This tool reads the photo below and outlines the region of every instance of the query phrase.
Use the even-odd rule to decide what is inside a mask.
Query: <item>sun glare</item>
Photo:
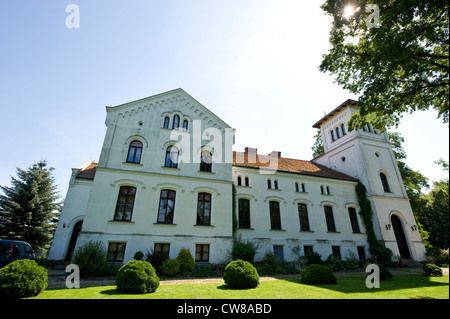
[[[350,6],[345,7],[344,10],[344,17],[347,19],[354,15],[355,11],[355,10],[354,6],[348,5]]]

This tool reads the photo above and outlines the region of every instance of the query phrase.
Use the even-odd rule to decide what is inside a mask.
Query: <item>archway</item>
[[[77,239],[82,227],[83,221],[84,220],[79,220],[73,227],[72,235],[71,237],[66,255],[65,260],[70,262],[75,248]]]
[[[394,215],[392,215],[391,220],[395,236],[400,254],[401,257],[405,259],[410,259],[411,257],[406,238],[403,228],[402,223],[398,216]]]

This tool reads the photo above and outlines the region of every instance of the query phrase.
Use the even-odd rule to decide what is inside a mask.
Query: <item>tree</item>
[[[4,194],[0,196],[0,238],[23,240],[29,243],[35,250],[42,250],[48,248],[52,238],[56,225],[57,218],[59,214],[61,203],[57,202],[59,197],[52,174],[54,169],[48,166],[47,161],[41,160],[34,164],[25,171],[17,167],[17,174],[18,178],[11,177],[11,187],[1,186],[0,187]]]
[[[324,153],[324,147],[322,138],[321,134],[321,130],[318,130],[318,131],[316,135],[314,135],[315,141],[313,147],[311,148],[313,152],[313,158],[317,157]]]
[[[449,3],[444,0],[377,0],[353,0],[353,10],[344,9],[349,5],[348,0],[327,0],[322,6],[323,10],[334,18],[330,35],[331,49],[323,57],[319,70],[323,72],[329,72],[336,76],[335,81],[354,94],[360,95],[358,102],[359,111],[353,114],[348,124],[350,130],[358,129],[369,123],[382,132],[387,128],[399,124],[400,119],[405,112],[434,109],[438,111],[438,116],[447,124],[449,120]]]
[[[429,193],[422,196],[425,202],[425,206],[422,213],[421,219],[424,229],[430,232],[429,241],[434,248],[449,249],[449,178],[445,178],[437,182],[434,181],[432,189]],[[435,163],[442,165],[444,171],[448,172],[449,170],[448,163],[441,159]]]

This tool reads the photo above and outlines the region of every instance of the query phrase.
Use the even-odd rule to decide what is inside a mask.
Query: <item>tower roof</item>
[[[354,100],[350,99],[348,99],[333,110],[329,113],[327,114],[321,119],[313,125],[313,128],[320,128],[323,122],[327,121],[330,117],[334,116],[334,115],[345,107],[349,105],[357,105],[358,102]]]

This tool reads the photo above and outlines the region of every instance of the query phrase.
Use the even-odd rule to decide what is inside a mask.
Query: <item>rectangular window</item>
[[[336,228],[333,215],[333,211],[331,206],[324,206],[326,220],[328,232],[336,232]]]
[[[276,230],[281,230],[281,224],[280,211],[279,202],[274,201],[270,201],[269,203],[270,213],[271,229]]]
[[[274,255],[281,261],[284,261],[284,256],[283,245],[274,245],[273,248]]]
[[[198,262],[209,262],[209,257],[210,245],[208,244],[197,244],[196,247],[196,256],[195,261]]]
[[[356,209],[352,207],[350,207],[348,208],[349,216],[351,223],[353,233],[360,233],[360,230],[358,221],[357,216]]]
[[[156,256],[162,256],[164,255],[169,256],[170,248],[170,244],[166,243],[155,243],[154,248],[154,252],[152,253]]]
[[[126,243],[114,242],[110,242],[108,246],[107,259],[108,261],[117,262],[123,262],[126,245]]]
[[[210,225],[211,223],[211,194],[207,193],[199,193],[198,196],[197,218],[197,225]]]
[[[307,205],[302,203],[299,203],[298,205],[298,209],[300,224],[300,230],[303,231],[310,231],[309,219],[308,216]]]
[[[157,221],[159,223],[169,223],[169,224],[173,223],[174,214],[175,196],[176,192],[171,190],[161,190],[160,202]]]
[[[341,257],[340,246],[332,246],[332,253],[335,258],[341,260]]]
[[[246,199],[239,199],[238,203],[239,215],[239,223],[238,227],[241,228],[250,228],[250,201]]]
[[[114,216],[114,221],[131,221],[135,198],[136,192],[136,188],[129,186],[122,186],[120,188]]]
[[[365,248],[364,246],[357,246],[357,248],[359,260],[364,260],[366,259]]]
[[[304,245],[304,255],[307,256],[313,253],[314,252],[313,250],[313,246],[308,245]]]

